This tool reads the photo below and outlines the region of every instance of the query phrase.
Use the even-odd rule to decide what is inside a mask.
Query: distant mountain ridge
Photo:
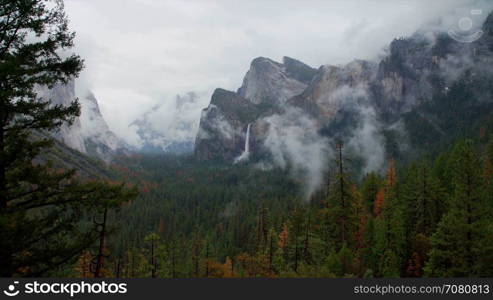
[[[455,99],[459,95],[449,92],[466,80],[471,86],[486,81],[490,82],[493,76],[489,70],[493,69],[493,15],[489,14],[483,25],[484,36],[472,43],[459,43],[443,32],[424,33],[419,31],[410,37],[396,39],[389,45],[387,53],[378,62],[355,60],[343,66],[324,65],[317,70],[295,59],[285,58],[279,63],[267,58],[260,57],[253,60],[240,88],[235,92],[218,89],[213,93],[209,106],[203,110],[195,145],[195,155],[198,159],[232,162],[243,152],[247,127],[251,124],[250,149],[253,155],[265,152],[265,142],[273,125],[268,121],[269,116],[286,115],[286,111],[297,110],[304,116],[308,116],[316,125],[314,130],[325,137],[345,139],[349,145],[356,145],[370,135],[381,135],[386,157],[398,156],[412,147],[424,147],[416,138],[403,136],[416,133],[411,129],[419,124],[430,122],[430,129],[423,134],[435,134],[439,136],[446,131],[444,120],[451,119],[454,115],[441,115],[434,111],[432,116],[427,107],[443,98]],[[475,103],[474,108],[485,114],[490,111],[489,103],[493,103],[493,85],[483,84],[482,90],[470,91],[470,99],[484,99]],[[424,120],[414,122],[417,115]],[[361,146],[355,151],[365,151]],[[438,136],[437,141],[446,138]],[[413,144],[407,145],[409,138]]]
[[[146,153],[192,153],[194,147],[195,135],[198,129],[198,121],[196,117],[199,112],[200,107],[198,103],[200,97],[194,92],[189,92],[183,95],[176,95],[172,101],[162,101],[148,110],[130,124],[129,127],[135,130],[141,141],[141,145],[135,147],[135,151]]]
[[[60,129],[52,134],[55,138],[69,147],[91,156],[97,157],[107,162],[111,160],[114,154],[127,152],[130,148],[124,141],[116,136],[109,128],[101,113],[97,100],[92,92],[87,91],[86,94],[78,99],[81,107],[81,115],[77,117],[72,125],[63,124]],[[73,79],[66,84],[57,84],[52,89],[42,88],[38,88],[38,96],[45,101],[50,101],[52,105],[62,105],[67,106],[76,99],[75,86],[76,82]]]

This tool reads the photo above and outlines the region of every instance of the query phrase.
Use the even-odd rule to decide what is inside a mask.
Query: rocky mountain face
[[[100,111],[97,99],[89,90],[84,96],[78,98],[81,108],[81,113],[71,126],[65,124],[61,126],[60,130],[52,133],[55,138],[69,147],[79,151],[90,156],[95,156],[108,162],[115,153],[126,152],[129,147],[110,130]],[[76,99],[75,88],[75,83],[73,80],[64,85],[59,84],[50,89],[43,88],[38,90],[38,96],[42,99],[51,101],[52,105],[62,105],[66,106]]]
[[[307,86],[316,73],[316,70],[296,60],[286,57],[283,58],[283,64],[278,63],[267,58],[259,57],[252,61],[250,68],[245,77],[242,85],[238,90],[238,94],[253,103],[258,104],[278,105],[282,104],[292,97],[301,93]]]
[[[254,149],[258,147],[260,141],[254,137],[260,137],[259,133],[266,131],[266,124],[259,121],[265,117],[281,111],[287,100],[300,93],[305,89],[316,74],[316,70],[296,60],[285,57],[282,64],[263,57],[259,57],[253,60],[241,86],[236,93],[217,88],[213,94],[209,106],[202,111],[199,128],[195,143],[195,154],[198,158],[206,160],[221,160],[232,161],[244,151],[248,125],[252,124],[251,129],[252,133],[250,141],[250,148]]]
[[[255,104],[239,95],[233,92],[221,89],[216,89],[213,94],[209,106],[202,111],[200,123],[195,146],[195,152],[200,159],[208,160],[215,159],[219,157],[229,161],[233,161],[239,149],[243,149],[245,142],[248,124],[253,122],[261,116],[262,110],[260,104]]]
[[[321,124],[329,122],[338,112],[344,105],[348,104],[349,98],[364,98],[367,94],[371,83],[375,77],[376,65],[370,62],[358,60],[360,61],[354,61],[344,66],[331,66],[327,65],[320,68],[310,85],[301,93],[288,100],[289,104],[300,108],[313,117]]]
[[[38,97],[46,101],[51,101],[53,106],[58,105],[66,106],[76,99],[74,81],[70,81],[65,85],[57,84],[52,89],[42,88],[38,88]],[[76,118],[71,126],[65,125],[67,124],[62,125],[58,131],[51,133],[55,138],[71,148],[79,151],[85,153],[87,152],[82,133],[80,118]]]
[[[124,153],[128,151],[129,146],[114,134],[109,128],[100,111],[97,100],[92,92],[89,91],[81,100],[81,111],[80,120],[82,132],[87,154],[93,155],[102,158],[106,161],[108,161],[114,153]]]
[[[480,100],[474,103],[493,103],[489,91],[493,92],[492,81],[493,17],[490,13],[483,26],[483,37],[472,43],[459,43],[443,32],[418,32],[410,37],[396,39],[389,46],[384,56],[377,62],[357,60],[342,66],[323,65],[317,70],[291,58],[284,58],[282,64],[262,57],[253,60],[241,86],[236,93],[219,89],[215,91],[209,106],[203,110],[196,140],[195,154],[199,159],[233,162],[244,151],[247,126],[251,124],[250,143],[250,152],[261,152],[269,133],[269,116],[277,115],[282,116],[293,110],[301,112],[316,124],[315,130],[326,138],[347,137],[349,144],[358,144],[350,139],[359,136],[363,138],[371,134],[382,135],[381,143],[391,143],[386,134],[398,127],[402,134],[413,131],[402,126],[412,127],[427,122],[439,134],[446,132],[446,123],[439,121],[449,119],[454,116],[439,115],[439,108],[430,109],[439,99],[456,98],[461,82],[468,82],[469,86],[481,86],[481,90],[471,91],[469,97]],[[291,118],[300,114],[290,113]]]

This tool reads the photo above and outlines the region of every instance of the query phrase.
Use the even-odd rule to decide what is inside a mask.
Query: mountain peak
[[[298,60],[285,56],[283,58],[283,63],[287,74],[292,77],[306,84],[307,84],[313,79],[317,72],[317,70]]]
[[[242,86],[238,90],[238,94],[255,104],[265,103],[269,105],[276,105],[284,103],[288,99],[301,93],[306,88],[307,84],[313,77],[316,71],[303,63],[294,59],[286,57],[283,60],[284,64],[279,63],[264,57],[258,57],[251,61],[250,68],[244,78]]]
[[[216,88],[213,93],[211,97],[211,104],[215,105],[219,104],[216,102],[220,101],[225,98],[231,97],[236,95],[237,94],[233,92],[225,89],[220,88]]]
[[[251,69],[252,67],[256,67],[264,65],[273,65],[278,67],[282,67],[282,64],[279,63],[269,58],[265,57],[257,57],[251,61],[250,65]]]

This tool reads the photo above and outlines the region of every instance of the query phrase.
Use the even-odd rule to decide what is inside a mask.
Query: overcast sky
[[[314,67],[324,64],[342,64],[356,58],[365,59],[375,59],[393,38],[409,35],[423,24],[455,11],[464,11],[485,5],[473,0],[408,0],[353,0],[329,1],[301,0],[295,1],[255,0],[221,1],[195,0],[66,0],[66,10],[71,22],[71,29],[77,32],[76,51],[85,59],[86,67],[81,76],[81,81],[94,92],[99,101],[103,114],[111,129],[131,143],[136,143],[135,133],[127,126],[136,118],[152,106],[161,101],[174,101],[174,95],[194,91],[202,96],[197,105],[201,108],[207,106],[212,91],[217,87],[235,90],[239,87],[252,59],[261,55],[280,61],[284,55],[296,58]],[[162,111],[162,119],[173,118],[173,114]],[[190,116],[198,121],[200,110]]]

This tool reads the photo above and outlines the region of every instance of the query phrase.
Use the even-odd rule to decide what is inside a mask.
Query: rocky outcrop
[[[52,132],[52,136],[69,147],[88,155],[100,158],[108,162],[115,153],[127,151],[128,146],[110,130],[100,111],[97,98],[88,90],[86,94],[78,99],[81,109],[81,115],[75,119],[72,125],[63,124],[58,131]],[[50,101],[51,105],[57,105],[68,106],[76,99],[75,90],[75,83],[73,80],[65,84],[56,84],[52,89],[42,88],[38,88],[38,97],[46,101]]]
[[[342,108],[346,105],[354,103],[368,98],[370,84],[374,80],[376,68],[376,64],[361,60],[356,60],[344,66],[332,66],[328,65],[320,67],[315,77],[309,86],[301,94],[294,97],[288,101],[289,104],[301,108],[322,124],[329,122],[338,112]]]
[[[114,134],[109,128],[101,113],[97,100],[92,92],[88,91],[85,97],[81,97],[81,114],[79,118],[82,131],[82,136],[84,141],[87,154],[99,157],[108,162],[115,153],[127,152],[129,147],[129,146]]]
[[[238,94],[255,104],[264,104],[274,106],[282,104],[292,97],[301,93],[316,74],[316,70],[296,60],[286,57],[283,58],[284,65],[264,57],[260,57],[252,60],[250,68],[245,77],[242,85],[238,90]]]
[[[364,129],[364,123],[372,125],[372,132],[380,132],[389,130],[411,112],[421,117],[426,116],[426,105],[438,97],[446,97],[450,88],[460,80],[485,85],[490,82],[491,74],[493,42],[493,15],[490,13],[483,26],[484,35],[474,43],[459,43],[443,32],[418,32],[410,37],[395,39],[389,46],[385,55],[377,62],[356,60],[341,66],[325,65],[316,70],[294,59],[284,58],[282,64],[263,57],[254,59],[237,93],[228,92],[229,97],[218,97],[222,92],[215,93],[210,105],[202,115],[199,132],[196,141],[195,155],[204,159],[215,158],[231,161],[242,152],[245,129],[251,124],[252,153],[258,151],[269,129],[269,125],[265,117],[290,111],[293,107],[300,110],[316,124],[315,130],[328,137],[343,136],[350,136],[356,128]],[[251,103],[257,112],[249,115],[248,120],[241,120],[239,112],[250,109],[245,103]],[[486,95],[471,91],[476,101],[492,102],[491,95]],[[488,86],[482,86],[482,91],[489,91]],[[429,120],[443,116],[428,116]]]
[[[198,133],[195,142],[195,157],[206,160],[219,160],[232,162],[244,152],[248,128],[250,123],[250,140],[249,147],[251,152],[255,151],[268,129],[263,117],[282,112],[284,106],[290,98],[303,92],[316,75],[317,70],[295,59],[284,57],[282,64],[267,58],[260,57],[253,60],[241,86],[236,93],[217,88],[212,95],[210,105],[202,111]]]
[[[243,152],[245,142],[248,124],[255,122],[260,117],[263,112],[260,105],[257,105],[244,98],[236,93],[221,89],[216,89],[212,96],[210,105],[205,109],[202,112],[199,128],[195,144],[195,153],[198,158],[204,160],[217,160],[232,161]]]
[[[58,105],[67,106],[76,99],[75,92],[75,84],[73,79],[65,84],[57,84],[52,89],[44,88],[38,88],[37,93],[39,98],[40,98],[44,101],[50,101],[52,106]],[[52,132],[53,137],[60,141],[71,148],[79,151],[83,153],[87,153],[84,140],[80,118],[76,118],[72,125],[64,124],[56,131]]]

